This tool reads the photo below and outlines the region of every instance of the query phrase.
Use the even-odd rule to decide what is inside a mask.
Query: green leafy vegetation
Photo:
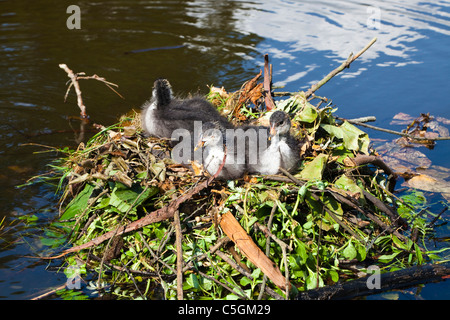
[[[436,261],[449,259],[447,249],[430,247],[428,239],[436,226],[429,223],[437,216],[430,213],[426,195],[413,189],[395,194],[388,174],[372,163],[357,165],[351,160],[363,155],[377,155],[371,147],[368,135],[347,121],[336,121],[330,101],[322,108],[323,97],[316,106],[300,94],[277,103],[277,108],[290,113],[293,120],[293,134],[303,143],[301,168],[294,175],[254,176],[234,181],[214,181],[205,189],[186,200],[178,207],[181,223],[184,299],[278,299],[286,297],[286,292],[278,287],[231,242],[227,240],[220,224],[220,216],[230,211],[243,228],[292,285],[291,294],[362,277],[370,265],[377,265],[385,272]],[[118,124],[102,130],[76,151],[67,152],[63,163],[54,166],[61,195],[62,212],[58,220],[48,230],[42,244],[51,247],[57,255],[62,247],[79,246],[96,240],[110,232],[115,232],[168,205],[204,181],[205,177],[175,163],[170,158],[170,149],[164,141],[143,137],[137,113],[120,120]],[[115,299],[177,299],[177,254],[175,225],[171,219],[148,224],[129,232],[109,237],[104,241],[64,256],[63,268],[79,268],[96,277],[87,287],[91,296],[107,294]],[[209,99],[218,104],[220,110],[229,109],[229,98],[211,92]],[[66,289],[57,293],[64,299],[87,298],[79,291]],[[243,116],[252,118],[257,111],[246,106]],[[261,231],[265,225],[271,236]],[[34,216],[26,219],[32,224]]]

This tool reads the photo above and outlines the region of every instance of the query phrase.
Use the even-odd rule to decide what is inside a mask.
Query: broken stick
[[[372,46],[377,40],[377,38],[374,38],[359,52],[355,55],[351,53],[345,62],[344,62],[338,67],[332,71],[330,73],[317,83],[311,86],[305,94],[306,98],[310,97],[313,93],[325,84],[332,78],[342,71],[346,68],[348,68],[353,61],[354,61]]]
[[[91,76],[85,76],[85,72],[75,73],[65,64],[59,64],[59,67],[65,71],[68,75],[71,81],[65,95],[64,101],[66,101],[69,92],[72,86],[74,86],[77,97],[77,103],[81,111],[80,114],[82,119],[88,119],[89,117],[86,112],[86,106],[85,106],[82,98],[82,94],[78,80],[81,79],[93,79],[105,83],[105,85],[113,91],[123,99],[125,98],[118,92],[111,87],[113,86],[118,87],[118,85],[108,81],[106,79],[95,74]]]
[[[66,93],[65,98],[65,100],[67,96],[70,89],[72,85],[74,86],[77,97],[77,103],[81,111],[80,114],[83,119],[87,119],[88,117],[87,113],[86,112],[86,108],[83,102],[82,96],[81,93],[82,93],[77,79],[77,74],[74,74],[72,70],[68,68],[69,67],[65,64],[59,64],[59,67],[65,71],[68,75],[68,76],[71,80],[71,84],[70,84]]]

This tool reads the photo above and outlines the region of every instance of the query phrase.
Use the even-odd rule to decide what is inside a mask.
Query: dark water
[[[377,43],[346,71],[316,93],[331,98],[339,109],[338,114],[343,117],[376,116],[378,126],[399,130],[401,128],[389,124],[394,114],[402,112],[417,116],[422,112],[429,112],[433,115],[450,118],[449,90],[450,56],[450,1],[371,1],[370,5],[355,1],[248,1],[76,1],[81,10],[81,30],[71,30],[66,27],[68,1],[0,1],[0,117],[0,221],[4,218],[0,235],[0,299],[28,299],[66,282],[65,274],[46,270],[47,264],[23,255],[37,255],[48,249],[38,240],[46,226],[57,213],[57,200],[51,187],[41,185],[16,188],[30,177],[46,172],[46,165],[58,155],[51,153],[33,153],[44,149],[22,144],[33,143],[59,147],[76,146],[78,122],[69,122],[68,117],[79,115],[74,94],[69,95],[68,103],[63,103],[67,77],[57,64],[65,63],[76,72],[99,75],[119,85],[118,91],[126,98],[121,99],[101,83],[91,80],[81,82],[84,101],[92,121],[106,125],[114,123],[120,115],[138,107],[149,97],[153,80],[159,77],[168,77],[176,91],[182,94],[207,91],[206,85],[224,86],[228,90],[235,90],[262,67],[264,53],[269,53],[274,72],[273,77],[275,85],[284,86],[287,92],[307,88],[345,60],[350,52],[356,53],[374,37],[378,38]],[[442,141],[431,151],[424,151],[434,164],[450,168],[450,142]],[[424,299],[449,298],[449,281],[435,285],[426,285],[420,294]],[[170,49],[124,54],[130,51],[158,47],[178,47]],[[17,219],[26,215],[35,215],[38,219],[35,223]],[[367,131],[373,139],[390,137],[374,131]],[[448,236],[449,228],[445,227],[442,236]],[[414,297],[407,294],[401,299]]]

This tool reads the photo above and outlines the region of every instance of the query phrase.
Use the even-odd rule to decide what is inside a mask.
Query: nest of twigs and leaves
[[[432,228],[429,215],[421,210],[422,199],[412,190],[400,196],[395,193],[396,176],[371,146],[368,135],[349,122],[337,119],[330,100],[301,92],[274,103],[274,107],[290,113],[293,124],[292,132],[302,144],[302,165],[294,175],[284,171],[277,176],[249,176],[233,181],[218,181],[198,168],[194,170],[175,163],[170,157],[170,147],[166,141],[143,136],[138,112],[124,117],[116,125],[105,128],[55,165],[61,194],[61,216],[51,228],[57,250],[61,250],[61,234],[66,240],[63,252],[54,252],[50,259],[64,258],[62,268],[78,271],[67,276],[86,278],[86,288],[112,298],[197,299],[280,299],[299,297],[300,293],[371,275],[374,265],[382,272],[419,265],[439,259],[438,252],[427,249],[424,240]],[[234,122],[263,122],[268,113],[256,108],[264,101],[264,89],[255,76],[253,88],[245,85],[236,93],[212,87],[207,98]]]

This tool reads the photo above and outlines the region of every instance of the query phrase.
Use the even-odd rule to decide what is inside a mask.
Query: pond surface
[[[263,54],[268,53],[272,64],[274,86],[283,86],[283,91],[296,91],[306,89],[344,61],[351,52],[357,53],[374,37],[379,38],[377,42],[345,71],[319,90],[317,94],[332,99],[341,117],[377,116],[376,126],[398,130],[404,129],[390,123],[394,115],[401,112],[416,116],[426,112],[449,119],[450,65],[450,1],[371,1],[370,5],[355,1],[312,1],[308,2],[275,0],[233,1],[193,0],[189,1],[76,1],[81,10],[81,29],[68,29],[66,22],[70,15],[66,11],[71,1],[32,1],[17,0],[0,2],[0,115],[3,120],[0,129],[0,299],[29,299],[65,283],[67,277],[61,272],[53,272],[45,262],[25,256],[36,256],[48,250],[39,240],[45,228],[58,214],[58,200],[51,186],[34,185],[17,188],[29,178],[46,172],[50,161],[59,155],[32,144],[75,148],[79,139],[79,122],[70,121],[70,117],[79,116],[74,93],[64,102],[67,74],[57,66],[63,62],[76,72],[84,72],[88,75],[96,74],[119,85],[118,91],[124,96],[124,101],[100,82],[88,79],[80,83],[84,101],[92,121],[106,126],[115,123],[119,116],[139,107],[150,96],[153,80],[159,77],[169,78],[176,93],[207,93],[207,85],[223,86],[229,91],[238,89],[244,81],[258,73],[263,64]],[[440,141],[432,151],[422,150],[434,164],[450,168],[450,142]],[[450,298],[450,285],[448,280],[442,283],[425,285],[420,294],[423,299]],[[394,138],[378,131],[367,130],[371,138]],[[444,225],[439,236],[448,237],[449,227]],[[406,293],[399,299],[415,299],[414,294]],[[167,47],[158,51],[141,49]],[[36,217],[25,221],[18,217]]]

